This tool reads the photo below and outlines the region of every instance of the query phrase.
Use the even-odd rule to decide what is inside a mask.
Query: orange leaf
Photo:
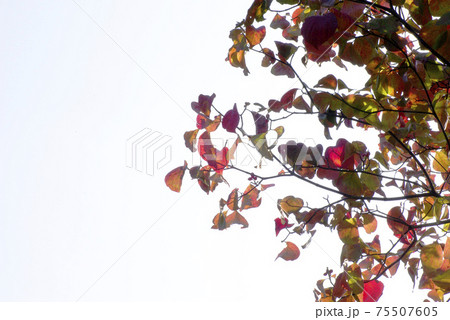
[[[271,187],[275,186],[275,184],[261,184],[261,191],[263,191]]]
[[[285,248],[280,252],[275,260],[279,258],[281,258],[287,261],[292,261],[297,259],[300,255],[300,251],[299,249],[294,243],[290,242],[286,242],[286,248]]]
[[[258,199],[260,191],[254,185],[250,184],[246,189],[245,191],[242,199],[241,210],[258,207],[261,203],[261,199]]]
[[[250,47],[252,47],[261,43],[265,36],[266,32],[265,26],[264,26],[257,28],[254,27],[250,25],[246,27],[246,37],[250,45]]]
[[[223,230],[229,227],[234,224],[239,224],[243,226],[240,228],[247,228],[249,225],[246,219],[240,214],[236,211],[229,215],[227,215],[227,211],[223,211],[225,212],[219,213],[214,217],[212,229],[216,229]]]
[[[194,153],[196,150],[195,145],[196,139],[199,129],[195,129],[197,130],[189,131],[185,132],[184,136],[185,142],[185,146]]]
[[[213,219],[213,226],[210,228],[215,229],[223,230],[227,228],[228,226],[226,221],[227,217],[227,211],[225,211],[217,214]]]
[[[387,223],[390,228],[396,235],[400,235],[400,236],[404,234],[408,231],[408,226],[406,225],[406,221],[399,206],[395,206],[397,207],[394,207],[388,212]]]
[[[297,212],[303,207],[304,203],[302,199],[294,197],[295,196],[287,196],[282,199],[278,200],[278,204],[283,211],[288,214]]]
[[[165,178],[165,182],[168,187],[173,191],[178,192],[180,192],[183,177],[187,167],[187,162],[185,161],[183,166],[178,167],[174,169],[167,174]]]
[[[219,115],[220,116],[216,116],[213,121],[206,126],[206,131],[211,132],[215,131],[221,122],[221,116]]]
[[[227,202],[227,206],[232,210],[237,210],[239,207],[238,200],[239,202],[238,193],[238,188],[235,188],[229,195]]]
[[[400,264],[399,265],[399,261],[393,265],[389,268],[389,273],[390,271],[391,276],[394,276],[397,271],[398,268]],[[389,266],[395,262],[398,258],[398,256],[391,256],[386,259],[386,265]]]
[[[233,213],[226,217],[226,219],[227,227],[232,225],[235,224],[239,224],[243,226],[240,228],[247,228],[249,224],[248,223],[246,219],[240,214],[236,211],[233,212]]]

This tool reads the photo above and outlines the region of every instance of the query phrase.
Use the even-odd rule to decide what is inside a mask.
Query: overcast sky
[[[307,201],[321,201],[324,195],[308,187],[296,184],[264,192],[262,206],[246,213],[251,228],[241,230],[237,227],[223,232],[210,229],[213,216],[217,213],[219,198],[227,196],[230,190],[223,187],[207,197],[194,181],[185,178],[181,194],[172,193],[164,184],[164,176],[170,169],[183,164],[183,160],[196,161],[184,146],[183,132],[195,129],[194,114],[189,105],[201,93],[218,95],[214,104],[226,112],[235,102],[242,106],[246,101],[266,103],[269,98],[277,98],[297,83],[290,80],[275,78],[259,67],[259,57],[249,64],[251,75],[247,77],[224,61],[231,41],[227,37],[236,22],[244,17],[251,1],[212,2],[208,1],[55,1],[0,1],[0,38],[2,45],[0,52],[0,145],[2,150],[0,176],[0,299],[4,301],[142,301],[153,300],[176,301],[258,301],[263,302],[313,300],[312,290],[327,266],[337,271],[341,246],[336,235],[324,230],[294,263],[274,259],[284,246],[275,236],[273,220],[277,217],[276,200],[288,194],[302,197]],[[141,172],[128,163],[134,157],[140,161],[142,144],[130,149],[130,145],[140,135],[152,132],[158,137],[149,148],[154,158],[145,160],[161,164],[149,173]],[[380,301],[398,300],[398,285],[405,286],[404,301],[423,301],[424,293],[412,292],[412,284],[402,265],[397,280],[388,281]],[[321,127],[314,123],[297,125],[301,141],[312,138],[316,143],[323,142]],[[305,79],[312,81],[328,73],[322,69],[303,70]],[[229,181],[244,190],[248,182],[245,176],[231,176]],[[341,70],[339,75],[355,82],[355,74],[346,75]]]

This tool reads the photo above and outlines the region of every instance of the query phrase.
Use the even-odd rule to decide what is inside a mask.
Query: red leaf
[[[326,41],[332,36],[333,36],[338,26],[338,23],[336,17],[333,13],[328,13],[322,16],[311,16],[306,18],[303,24],[301,29],[301,33],[305,41],[311,44],[317,48]]]
[[[212,103],[216,95],[214,93],[210,96],[209,96],[201,94],[199,95],[198,102],[193,102],[192,101],[191,106],[194,111],[198,113],[203,113],[205,116],[209,117]]]
[[[286,242],[286,248],[285,248],[280,252],[275,260],[279,258],[281,258],[287,261],[292,261],[297,259],[300,255],[300,251],[299,249],[294,243],[290,242]]]
[[[264,133],[268,131],[268,123],[269,121],[267,116],[265,117],[262,115],[256,112],[251,111],[252,114],[255,122],[256,130],[256,134],[259,134]]]
[[[275,228],[276,236],[278,236],[279,232],[283,229],[288,228],[293,226],[295,224],[289,224],[287,219],[283,218],[276,218],[275,221]]]
[[[332,180],[336,180],[339,176],[339,172],[334,169],[342,169],[353,170],[355,162],[355,154],[352,145],[347,140],[343,139],[339,139],[334,147],[329,147],[326,149],[324,157],[325,165],[318,169],[317,176],[322,179],[325,178]]]
[[[216,149],[213,147],[209,132],[206,131],[199,137],[198,142],[198,150],[201,157],[206,161],[211,161],[215,160],[216,156]]]
[[[377,302],[383,293],[384,288],[384,284],[378,280],[374,280],[364,283],[363,302]]]
[[[296,93],[298,89],[294,88],[285,93],[280,100],[281,101],[274,100],[270,100],[268,105],[269,105],[270,110],[276,112],[280,112],[282,109],[287,110],[287,109],[292,107],[293,106],[293,102],[295,98]]]
[[[228,111],[227,111],[223,118],[222,125],[225,130],[229,132],[233,132],[234,133],[239,123],[240,118],[239,115],[236,104],[234,104],[234,108]]]
[[[198,114],[196,120],[196,125],[198,129],[203,129],[207,127],[207,126],[211,124],[212,120],[211,120],[207,117],[202,114]]]
[[[178,192],[180,192],[183,177],[187,167],[187,162],[185,161],[183,166],[178,167],[174,169],[167,174],[165,178],[165,182],[168,187],[173,191]]]
[[[228,157],[227,159],[228,148],[226,147],[224,147],[221,151],[217,152],[216,160],[207,163],[219,174],[223,174],[222,173],[224,169],[228,164]]]
[[[228,148],[224,147],[220,152],[213,146],[211,141],[209,132],[205,131],[198,139],[198,150],[200,155],[208,164],[211,168],[215,170],[217,174],[222,174],[223,170],[228,164],[228,158],[227,156],[228,152]]]

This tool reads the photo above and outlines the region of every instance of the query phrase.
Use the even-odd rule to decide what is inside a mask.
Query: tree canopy
[[[285,248],[278,254],[277,259],[296,260],[317,232],[327,228],[334,232],[342,243],[341,268],[338,272],[328,269],[313,290],[317,301],[377,301],[383,293],[383,279],[394,276],[401,264],[406,269],[413,283],[421,289],[428,290],[428,298],[442,302],[450,297],[450,240],[449,233],[450,173],[450,107],[448,98],[450,83],[450,0],[444,0],[300,0],[254,0],[243,20],[237,23],[230,33],[232,43],[226,59],[233,67],[240,68],[246,76],[251,74],[245,59],[261,59],[261,66],[276,77],[296,78],[298,85],[264,103],[237,103],[229,110],[214,105],[215,95],[200,95],[191,106],[197,117],[196,127],[184,134],[185,145],[191,151],[199,154],[203,162],[190,165],[186,162],[168,173],[164,181],[171,190],[179,193],[186,170],[206,194],[213,193],[219,184],[228,185],[231,191],[221,196],[218,213],[213,216],[212,229],[224,230],[235,224],[247,229],[246,211],[261,204],[264,189],[277,187],[277,181],[285,179],[318,188],[327,196],[321,206],[312,206],[299,194],[286,194],[273,209],[279,216],[274,222],[276,237],[283,231]],[[281,140],[290,119],[316,115],[318,124],[324,127],[324,136],[331,142],[329,147]],[[262,173],[260,167],[250,171],[234,162],[236,151],[245,145],[258,152],[260,158],[270,163],[271,174]],[[358,66],[369,78],[356,89],[351,88],[336,74],[328,74],[326,66],[332,64],[345,69],[350,65]],[[297,71],[310,64],[319,64],[324,76],[313,86],[308,85]],[[235,171],[245,176],[242,186],[229,186],[226,177],[228,171]],[[235,135],[232,143],[219,150],[214,144],[214,138],[226,134]],[[349,141],[349,137],[331,137],[340,128],[351,130],[358,139]],[[378,135],[378,145],[366,145],[364,137],[370,132]],[[380,237],[389,237],[390,247],[381,247]],[[379,232],[381,223],[388,226],[389,234]]]

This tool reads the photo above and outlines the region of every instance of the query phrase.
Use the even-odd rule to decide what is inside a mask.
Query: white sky
[[[210,302],[215,301],[313,301],[312,290],[328,265],[337,272],[341,244],[336,235],[324,230],[294,263],[274,259],[284,246],[281,242],[284,233],[275,239],[273,219],[277,217],[276,200],[290,193],[311,202],[320,201],[323,195],[307,186],[295,184],[265,191],[262,206],[245,214],[251,226],[243,231],[236,227],[221,233],[210,229],[212,217],[217,213],[219,197],[226,197],[231,190],[222,187],[207,197],[195,182],[186,177],[180,194],[172,193],[164,184],[165,173],[192,157],[184,146],[183,133],[195,128],[190,104],[201,93],[218,95],[214,103],[224,112],[236,102],[241,108],[245,101],[265,103],[271,98],[280,98],[295,82],[275,77],[259,67],[259,58],[249,59],[251,75],[247,77],[224,61],[230,42],[227,35],[236,22],[244,17],[251,1],[81,1],[41,1],[0,1],[0,40],[3,44],[0,53],[0,145],[2,150],[0,180],[0,301],[76,301],[145,301],[149,300]],[[171,137],[172,157],[170,163],[150,176],[126,166],[126,140],[146,127]],[[411,294],[412,286],[406,271],[401,265],[397,280],[387,282],[381,301],[397,300],[400,285],[404,302],[423,301],[425,293]],[[318,122],[296,126],[300,140],[311,138],[321,141],[322,130]],[[310,69],[304,76],[310,83],[333,70],[328,67]],[[247,178],[232,176],[229,180],[242,189],[246,187]],[[343,77],[358,84],[354,73]],[[292,237],[292,241],[301,244],[305,241]]]

